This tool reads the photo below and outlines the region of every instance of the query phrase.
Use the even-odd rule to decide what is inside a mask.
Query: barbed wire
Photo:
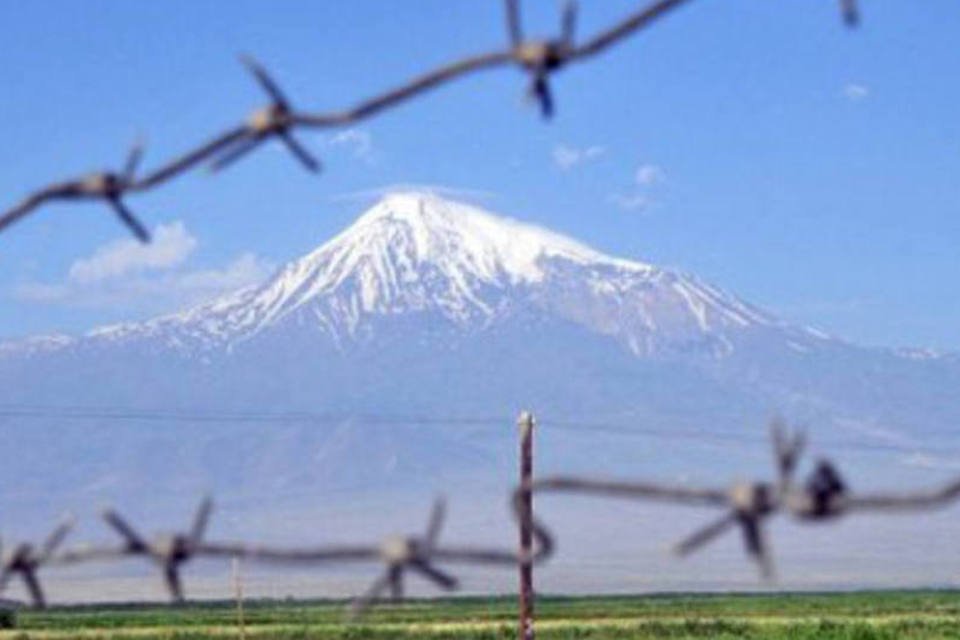
[[[181,567],[197,557],[245,559],[273,565],[335,565],[378,562],[384,570],[363,594],[353,600],[348,611],[352,618],[380,600],[387,591],[394,601],[403,597],[405,574],[413,572],[445,591],[457,589],[460,580],[438,564],[450,564],[513,568],[545,562],[556,553],[556,538],[549,528],[523,505],[525,496],[547,493],[578,494],[726,509],[725,513],[674,545],[675,554],[684,556],[698,550],[731,528],[740,528],[748,557],[756,562],[764,579],[774,579],[774,570],[764,530],[765,521],[781,512],[801,521],[830,522],[848,514],[867,512],[910,512],[944,506],[960,498],[960,477],[932,489],[902,493],[853,494],[833,462],[827,459],[818,460],[803,484],[797,484],[794,478],[806,441],[802,432],[791,432],[778,420],[771,425],[776,480],[737,482],[727,487],[695,487],[668,483],[561,476],[540,477],[516,487],[509,498],[512,516],[518,526],[529,529],[535,544],[529,553],[471,545],[441,545],[438,538],[446,518],[446,500],[436,499],[423,535],[386,537],[380,544],[327,545],[314,547],[281,547],[232,541],[209,541],[206,536],[213,505],[209,497],[200,503],[188,530],[147,539],[116,510],[104,510],[103,519],[122,539],[121,546],[82,546],[56,553],[74,524],[72,518],[60,523],[39,547],[24,542],[14,547],[0,563],[0,594],[15,575],[21,577],[34,605],[42,608],[47,602],[37,572],[47,565],[67,565],[141,557],[151,560],[161,571],[167,589],[174,602],[184,601]]]
[[[34,607],[46,607],[46,597],[37,572],[47,565],[74,565],[82,563],[123,560],[132,557],[145,557],[159,568],[171,600],[176,603],[186,601],[180,569],[197,557],[246,559],[269,564],[330,565],[378,562],[385,570],[364,593],[353,600],[349,609],[350,617],[355,617],[380,599],[389,588],[391,600],[402,600],[405,573],[414,572],[447,592],[459,587],[459,579],[439,567],[437,563],[516,567],[521,563],[540,563],[552,555],[553,541],[550,532],[538,522],[533,530],[537,546],[530,554],[480,546],[440,546],[438,539],[446,517],[446,501],[439,497],[435,502],[424,534],[419,536],[390,536],[377,545],[330,545],[315,547],[276,547],[228,541],[207,541],[206,534],[213,507],[210,497],[201,500],[188,530],[147,538],[114,508],[107,509],[102,514],[104,522],[122,538],[121,546],[98,546],[86,545],[56,553],[75,523],[71,516],[56,527],[39,548],[29,543],[20,543],[6,556],[0,555],[0,594],[15,575],[21,578]],[[519,504],[514,500],[511,505],[518,523],[522,517]]]
[[[747,555],[757,563],[762,579],[771,580],[776,576],[762,524],[776,513],[784,512],[798,520],[817,522],[831,521],[851,513],[868,512],[913,511],[943,506],[960,499],[960,477],[932,490],[895,494],[853,494],[834,463],[826,458],[818,460],[802,486],[794,483],[794,476],[807,439],[802,431],[790,433],[781,421],[775,420],[770,427],[777,480],[736,482],[727,487],[705,488],[659,483],[556,476],[534,480],[529,488],[533,493],[552,492],[586,494],[688,505],[725,508],[726,513],[692,533],[672,548],[677,555],[684,556],[696,551],[733,527],[740,528]]]
[[[270,98],[270,103],[252,114],[244,123],[232,127],[139,177],[137,173],[143,154],[143,144],[133,144],[122,170],[98,172],[78,179],[50,184],[35,191],[0,215],[0,232],[35,211],[43,204],[54,201],[102,201],[141,242],[150,242],[150,233],[126,205],[126,196],[156,188],[208,161],[215,172],[228,167],[272,139],[279,140],[305,169],[317,173],[323,165],[292,135],[296,129],[343,127],[368,118],[462,77],[484,70],[509,66],[518,67],[529,76],[527,95],[537,102],[544,119],[554,116],[555,102],[549,82],[552,74],[573,64],[585,61],[636,34],[690,0],[656,0],[578,44],[575,38],[578,4],[568,1],[563,10],[559,35],[546,39],[530,39],[523,32],[518,0],[504,0],[508,41],[507,49],[473,55],[441,66],[340,111],[324,112],[297,111],[279,85],[260,63],[249,56],[241,56],[241,61]],[[839,0],[841,13],[846,24],[853,27],[860,20],[856,0]]]

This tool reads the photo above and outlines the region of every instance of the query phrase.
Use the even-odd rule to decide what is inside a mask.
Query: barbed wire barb
[[[136,555],[145,555],[154,560],[161,568],[166,586],[174,602],[183,602],[184,595],[180,573],[180,567],[202,551],[202,542],[213,506],[211,498],[207,497],[202,500],[195,513],[192,525],[187,533],[176,533],[149,541],[141,535],[115,509],[108,509],[103,512],[103,520],[124,539],[126,545],[115,553],[119,556]]]
[[[45,540],[39,550],[29,543],[20,543],[13,548],[7,557],[2,557],[2,544],[0,547],[0,555],[2,562],[0,569],[0,593],[2,593],[13,576],[19,575],[22,579],[33,604],[36,608],[41,609],[46,608],[46,598],[37,573],[40,568],[48,563],[55,552],[63,542],[74,526],[74,519],[70,516],[66,516],[54,529]]]
[[[839,0],[840,6],[841,14],[845,23],[848,27],[855,27],[859,25],[860,21],[860,14],[857,0]]]
[[[527,92],[528,98],[538,101],[543,118],[549,119],[554,115],[555,103],[549,81],[550,74],[562,68],[571,57],[574,51],[574,32],[576,21],[577,5],[572,0],[565,3],[562,14],[560,37],[543,41],[525,40],[519,14],[519,0],[506,0],[507,29],[513,56],[517,62],[530,76],[530,82]]]
[[[143,154],[143,144],[139,141],[131,147],[122,172],[103,171],[82,178],[49,186],[29,196],[16,207],[0,216],[0,232],[49,201],[100,200],[107,204],[139,241],[146,243],[150,241],[150,235],[147,229],[131,212],[124,204],[123,199],[127,192],[134,190],[136,171]]]
[[[798,429],[791,433],[781,417],[777,416],[771,422],[770,429],[778,475],[778,491],[786,491],[790,488],[799,458],[802,454],[806,444],[806,437],[804,431]]]
[[[292,129],[295,124],[293,109],[289,100],[263,66],[250,55],[241,55],[240,61],[272,100],[268,106],[256,111],[247,122],[245,135],[225,145],[211,164],[212,171],[219,171],[231,165],[258,147],[264,142],[273,137],[281,141],[304,168],[315,173],[320,171],[321,163],[310,154],[292,135]]]
[[[456,589],[460,583],[456,578],[434,566],[432,557],[437,545],[437,541],[446,516],[446,500],[441,497],[434,502],[425,533],[419,537],[410,536],[387,538],[380,547],[380,557],[385,566],[385,570],[363,594],[352,602],[349,615],[355,617],[380,598],[385,590],[389,589],[392,600],[397,601],[403,598],[403,580],[406,571],[416,572],[442,589],[448,591]]]

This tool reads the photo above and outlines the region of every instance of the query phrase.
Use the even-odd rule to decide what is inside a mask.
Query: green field
[[[837,639],[960,638],[960,591],[913,591],[818,594],[732,595],[669,595],[577,598],[545,597],[538,602],[538,638],[612,638],[635,639],[660,638],[750,638]],[[0,631],[0,640],[40,638],[187,639],[230,637],[296,639],[375,638],[441,638],[488,639],[516,637],[516,604],[512,597],[420,600],[379,608],[356,623],[344,623],[342,602],[245,602],[242,633],[233,604],[200,604],[181,607],[153,606],[112,606],[68,607],[18,613],[15,628]]]

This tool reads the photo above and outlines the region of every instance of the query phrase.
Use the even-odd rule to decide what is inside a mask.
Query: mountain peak
[[[343,233],[318,251],[328,250],[331,245],[346,244],[369,249],[371,237],[409,244],[410,258],[417,262],[437,261],[449,263],[451,257],[466,264],[487,280],[499,274],[514,283],[537,281],[543,278],[542,268],[537,264],[544,257],[560,257],[583,264],[601,262],[643,270],[650,269],[649,265],[616,259],[602,254],[570,238],[537,226],[490,213],[478,207],[447,199],[427,191],[403,191],[387,194]],[[383,248],[382,243],[374,242],[374,246]]]
[[[426,192],[408,191],[386,195],[356,220],[350,227],[308,255],[288,265],[274,281],[266,285],[259,298],[269,300],[271,319],[318,302],[325,309],[318,315],[329,316],[331,299],[339,305],[335,315],[341,316],[351,334],[364,315],[434,310],[459,324],[493,316],[509,288],[528,286],[543,281],[551,264],[597,265],[643,272],[652,268],[647,265],[611,258],[562,235]]]

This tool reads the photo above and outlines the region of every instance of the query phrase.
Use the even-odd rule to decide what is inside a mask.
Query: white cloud
[[[370,159],[373,152],[373,142],[371,134],[365,130],[357,128],[348,128],[333,135],[326,143],[332,147],[342,147],[350,150],[355,157],[361,159]]]
[[[870,89],[865,85],[857,83],[847,83],[843,89],[843,94],[849,101],[860,101],[866,99],[870,93]]]
[[[650,206],[651,202],[650,198],[644,194],[636,193],[627,195],[615,193],[609,196],[608,200],[613,204],[619,208],[626,211],[641,211],[646,209]]]
[[[168,269],[182,264],[193,252],[198,244],[196,238],[188,232],[182,222],[178,221],[167,225],[159,225],[154,232],[152,241],[147,245],[131,238],[125,238],[100,247],[91,256],[77,260],[70,267],[68,277],[70,281],[78,283],[92,283],[107,279],[125,276],[146,271]]]
[[[646,164],[641,164],[637,169],[635,173],[635,180],[638,185],[645,187],[653,186],[661,183],[665,181],[666,177],[665,173],[661,167],[657,165],[648,163]]]
[[[251,253],[244,253],[220,268],[188,269],[185,264],[199,242],[181,222],[156,227],[153,244],[142,246],[134,241],[123,240],[110,243],[97,249],[91,256],[79,259],[72,264],[61,282],[25,282],[15,288],[14,295],[21,300],[34,303],[86,308],[104,308],[145,312],[161,312],[200,302],[223,293],[261,282],[273,271],[274,265]]]
[[[656,191],[656,187],[666,182],[666,173],[659,165],[651,163],[642,163],[634,171],[632,187],[625,193],[615,192],[608,196],[608,201],[615,206],[625,211],[647,211],[654,203],[652,193]]]
[[[602,156],[606,151],[605,147],[594,145],[583,148],[577,148],[561,144],[557,144],[552,151],[552,158],[555,165],[561,170],[566,171]]]

